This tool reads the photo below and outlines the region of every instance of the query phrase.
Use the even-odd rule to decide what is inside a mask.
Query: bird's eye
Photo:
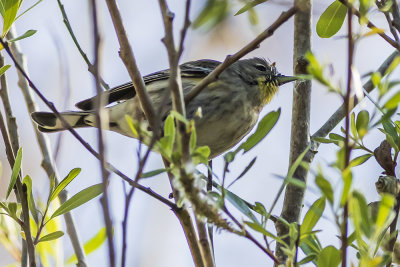
[[[255,68],[260,71],[265,72],[267,70],[266,66],[265,66],[261,64],[257,64],[256,66],[255,64]]]

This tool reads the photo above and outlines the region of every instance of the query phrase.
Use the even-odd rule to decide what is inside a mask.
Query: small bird
[[[187,119],[194,119],[197,133],[197,145],[202,146],[206,145],[211,149],[210,160],[234,146],[254,127],[263,108],[277,92],[280,85],[296,80],[297,77],[285,76],[278,73],[274,64],[269,64],[265,59],[256,57],[248,59],[239,60],[226,69],[218,76],[217,80],[211,83],[186,105]],[[135,92],[133,84],[130,82],[101,93],[106,105],[105,109],[109,122],[107,129],[130,137],[134,136],[126,120],[126,114],[138,121],[146,120]],[[169,70],[163,70],[143,77],[147,90],[155,109],[162,120],[165,120],[172,108],[172,102],[168,88]],[[183,92],[185,96],[200,81],[217,67],[221,62],[213,60],[206,59],[184,63],[180,65]],[[81,111],[73,111],[60,113],[63,117],[73,128],[86,127],[96,127],[95,110],[98,95],[75,104]],[[54,113],[46,112],[35,112],[31,114],[32,118],[37,124],[40,131],[45,132],[61,131],[66,129]]]

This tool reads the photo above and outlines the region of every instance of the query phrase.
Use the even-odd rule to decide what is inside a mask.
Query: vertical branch
[[[345,97],[344,102],[344,106],[346,111],[345,122],[345,156],[344,169],[347,169],[349,165],[351,149],[350,144],[350,118],[349,114],[352,107],[350,107],[350,100],[352,77],[353,56],[354,50],[354,44],[352,28],[352,17],[353,15],[352,8],[348,8],[348,12],[347,16],[348,22],[348,62],[347,69],[348,67],[347,85]],[[348,230],[348,201],[344,205],[343,218],[343,222],[341,228],[341,239],[342,243],[341,247],[342,263],[342,267],[347,267],[347,256],[348,236],[347,238]]]
[[[311,81],[296,81],[294,86],[293,95],[292,122],[289,165],[291,166],[298,157],[306,148],[309,144],[310,140],[309,132],[310,120],[310,107]],[[299,11],[295,14],[294,29],[294,74],[306,74],[306,61],[304,58],[305,53],[311,49],[311,18],[312,0],[295,0],[295,6]],[[290,183],[286,189],[284,201],[284,205],[282,210],[281,217],[290,223],[299,221],[304,195],[305,190]],[[306,183],[307,170],[300,165],[292,176]],[[288,233],[288,229],[279,220],[276,225],[277,232],[280,237]],[[276,254],[278,258],[281,262],[285,262],[286,256],[281,249],[282,246],[278,243]],[[286,241],[289,245],[288,238],[285,238]]]
[[[53,173],[55,176],[57,185],[59,176],[53,160],[49,141],[46,135],[37,130],[36,125],[32,122],[36,137],[43,159],[41,164],[49,178]],[[86,259],[84,251],[72,214],[69,212],[64,215],[67,232],[69,236],[76,256],[78,260],[78,267],[86,267]],[[33,92],[29,87],[29,82],[19,70],[18,73],[18,84],[23,94],[29,114],[39,110],[34,97]],[[25,72],[27,72],[27,62],[19,47],[18,42],[12,42],[10,46],[12,54]],[[63,203],[68,199],[68,194],[66,190],[63,190],[59,195],[60,202]],[[14,26],[12,26],[8,34],[8,38],[13,39],[16,35]]]
[[[113,235],[113,228],[110,210],[108,194],[109,177],[109,173],[106,167],[104,138],[103,131],[108,125],[108,118],[105,117],[105,99],[101,97],[96,98],[95,113],[98,136],[99,157],[103,186],[103,194],[101,201],[106,229],[109,253],[109,263],[111,267],[114,267],[116,263],[115,251]],[[92,10],[93,33],[94,49],[94,61],[93,68],[94,72],[96,93],[101,96],[100,69],[100,56],[101,40],[98,27],[98,21],[96,1],[95,0],[91,0],[90,3]]]

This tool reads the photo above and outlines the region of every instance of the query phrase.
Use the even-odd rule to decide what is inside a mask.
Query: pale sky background
[[[39,31],[33,36],[20,42],[23,51],[27,57],[30,76],[41,92],[62,111],[66,96],[65,87],[66,74],[60,71],[60,64],[68,68],[71,94],[67,109],[74,110],[74,103],[94,94],[94,80],[68,34],[63,22],[56,1],[44,1],[17,21],[16,27],[20,34],[31,28]],[[147,266],[184,267],[193,265],[183,232],[175,215],[163,204],[136,190],[131,206],[129,223],[128,266]],[[269,136],[257,147],[238,159],[230,168],[228,182],[236,178],[252,159],[257,156],[256,164],[244,177],[230,188],[235,193],[252,203],[259,200],[269,209],[282,182],[273,175],[285,175],[288,167],[292,93],[293,86],[289,84],[281,87],[280,92],[264,110],[261,115],[281,107],[281,117]],[[221,60],[240,49],[276,19],[281,12],[289,8],[291,1],[279,2],[275,1],[257,6],[260,22],[256,27],[251,27],[246,14],[230,18],[215,31],[189,30],[185,45],[185,49],[181,62],[206,58]],[[121,13],[141,72],[144,75],[169,67],[165,47],[160,41],[164,34],[158,1],[125,1],[119,1]],[[40,167],[41,157],[21,94],[16,82],[15,67],[7,72],[11,99],[18,124],[23,152],[23,171],[33,178],[35,195],[45,195],[48,190],[48,180],[45,173]],[[67,187],[71,195],[101,180],[99,162],[71,135],[65,132],[57,167],[62,178],[73,168],[82,167],[82,173]],[[252,243],[227,232],[223,231],[215,234],[216,262],[218,266],[271,266],[271,260]],[[320,39],[315,32],[315,24],[320,15],[332,1],[315,1],[313,16],[313,50],[322,63],[332,64],[335,72],[335,79],[345,85],[347,54],[343,28],[334,39]],[[104,41],[102,75],[111,87],[128,81],[129,77],[119,56],[116,36],[104,1],[99,1],[102,37]],[[247,57],[260,56],[275,62],[279,71],[288,75],[292,75],[293,18],[275,32],[273,36],[262,43],[260,48],[251,53]],[[108,131],[106,135],[108,160],[129,176],[135,176],[137,165],[136,152],[138,141]],[[355,64],[361,75],[375,70],[394,49],[378,37],[370,37],[357,44]],[[75,33],[84,50],[92,58],[92,36],[90,15],[86,1],[69,0],[63,2]],[[311,114],[311,133],[315,132],[341,104],[341,99],[313,82]],[[88,240],[103,226],[103,217],[99,199],[95,200],[74,210],[75,218],[82,240]],[[365,195],[369,203],[378,199],[374,184],[382,170],[371,158],[365,165],[354,169],[354,187]],[[124,197],[121,180],[117,175],[111,175],[110,195],[115,232],[115,242],[119,260],[121,249],[121,226],[124,204]],[[327,208],[326,218],[322,218],[316,228],[324,230],[319,236],[323,244],[339,244],[336,236],[339,232]],[[337,148],[333,144],[322,145],[311,167],[314,171],[318,165],[325,166],[334,160]],[[168,196],[171,187],[165,174],[141,182],[164,196]],[[108,252],[104,244],[100,249],[88,256],[88,265],[105,266]],[[182,24],[184,1],[169,1],[170,8],[176,15],[174,27],[177,34]],[[10,170],[5,155],[3,143],[0,142],[0,159],[4,168],[1,180],[2,198],[10,175]],[[306,194],[305,205],[311,205],[320,195],[314,184],[314,177],[311,173],[308,177],[309,187]],[[383,140],[383,135],[376,131],[366,137],[366,146],[373,149]],[[97,131],[93,129],[83,129],[78,131],[93,147],[97,147],[96,137]],[[146,166],[147,171],[163,167],[159,155],[152,154]],[[336,189],[342,186],[337,172],[331,171],[326,174]],[[190,17],[195,17],[205,1],[194,0]],[[222,175],[223,161],[220,157],[213,161],[214,170],[218,175]],[[64,239],[66,258],[74,253],[65,234]],[[386,25],[383,16],[374,16],[373,21],[379,25]],[[13,259],[8,256],[1,256],[0,264],[12,263]],[[372,111],[372,104],[365,99],[361,105]],[[283,195],[273,213],[280,214]],[[48,134],[54,145],[57,134]],[[60,47],[62,54],[61,62],[55,45]],[[33,1],[24,1],[24,7],[30,6]],[[43,103],[38,101],[41,108],[47,110]],[[235,12],[242,4],[232,7]],[[0,254],[5,252],[0,246]],[[235,213],[238,218],[244,217]]]

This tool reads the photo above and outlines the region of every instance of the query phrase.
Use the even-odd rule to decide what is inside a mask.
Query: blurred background
[[[16,27],[19,34],[31,29],[39,30],[36,34],[20,42],[21,48],[27,58],[30,77],[45,96],[60,110],[74,110],[74,103],[93,95],[95,91],[93,76],[87,71],[87,66],[72,41],[65,27],[56,1],[44,1],[16,21]],[[193,266],[192,259],[181,227],[175,215],[163,204],[137,190],[130,206],[128,249],[128,266]],[[261,144],[236,160],[228,175],[228,183],[236,178],[256,155],[256,163],[246,175],[229,189],[253,204],[256,200],[269,208],[283,181],[274,175],[286,175],[288,166],[292,96],[292,84],[281,86],[280,92],[264,110],[261,116],[281,107],[281,116],[276,126]],[[291,7],[292,1],[275,0],[256,6],[259,18],[258,24],[252,26],[246,13],[233,17],[235,12],[243,6],[243,2],[232,1],[232,8],[226,20],[211,29],[205,27],[189,30],[181,62],[205,58],[221,60],[239,50],[273,22],[284,11]],[[119,0],[119,6],[141,73],[145,75],[168,67],[167,51],[160,39],[165,35],[157,1],[137,1]],[[29,115],[17,82],[16,70],[13,66],[7,73],[11,102],[18,123],[21,145],[23,149],[23,172],[31,176],[34,182],[34,195],[45,199],[48,191],[48,178],[40,166],[42,158],[38,148]],[[99,162],[68,132],[63,133],[57,164],[61,179],[73,168],[80,167],[83,172],[67,187],[70,195],[101,181]],[[217,266],[272,266],[270,259],[260,250],[247,240],[223,231],[215,233],[215,249]],[[334,82],[345,85],[347,55],[345,33],[343,29],[332,39],[320,39],[315,32],[315,23],[332,0],[315,1],[313,11],[313,51],[322,63],[332,65]],[[119,47],[110,17],[104,1],[98,1],[103,44],[101,74],[105,81],[112,87],[126,82],[130,79],[118,54]],[[282,74],[291,75],[293,58],[293,18],[276,31],[273,36],[262,43],[260,48],[251,53],[247,57],[259,56],[274,62]],[[107,159],[122,171],[133,178],[137,169],[137,141],[108,131],[106,137]],[[68,0],[63,3],[77,38],[89,58],[93,59],[93,48],[91,16],[86,1]],[[369,37],[356,44],[355,65],[361,75],[375,70],[394,49],[378,37]],[[313,83],[311,114],[311,133],[315,132],[343,102],[339,97],[330,93],[317,83]],[[96,234],[103,225],[103,217],[99,199],[97,198],[73,211],[82,240],[86,241]],[[368,203],[378,199],[374,184],[382,169],[371,158],[366,164],[354,169],[354,186],[366,196]],[[117,252],[121,251],[121,227],[124,205],[124,190],[121,178],[111,174],[110,197]],[[339,232],[328,210],[315,229],[323,229],[319,236],[323,244],[339,244],[337,236]],[[331,144],[322,144],[312,164],[311,170],[331,164],[335,158],[337,148]],[[164,174],[140,182],[166,197],[171,193],[168,177]],[[6,158],[4,144],[0,141],[0,160],[3,166],[3,171],[0,181],[0,197],[4,198],[10,175],[10,168]],[[177,37],[183,21],[184,1],[169,0],[170,9],[175,13],[174,27]],[[104,244],[100,249],[88,256],[89,265],[106,266],[108,251]],[[314,184],[314,177],[310,171],[305,201],[307,207],[321,195]],[[366,146],[373,150],[384,139],[383,135],[376,131],[366,137]],[[93,147],[97,148],[96,129],[82,129],[78,131]],[[152,154],[146,166],[146,171],[163,168],[160,155]],[[192,2],[191,17],[192,21],[199,14],[206,1],[197,0]],[[327,177],[337,189],[341,187],[341,180],[338,172],[326,171]],[[16,261],[0,246],[0,265],[7,265]],[[73,252],[67,234],[62,239],[64,246],[64,254],[67,259]],[[221,176],[223,169],[223,158],[219,157],[213,161],[214,172]],[[384,16],[372,16],[373,22],[384,27],[386,23]],[[356,109],[364,108],[373,111],[373,105],[366,99]],[[283,198],[281,197],[273,213],[280,214]],[[58,134],[49,134],[53,148]],[[33,1],[25,1],[22,6],[30,7]],[[43,103],[38,101],[42,110],[47,110]],[[274,231],[273,225],[269,224],[269,230]],[[6,56],[7,63],[11,65],[11,60]]]

